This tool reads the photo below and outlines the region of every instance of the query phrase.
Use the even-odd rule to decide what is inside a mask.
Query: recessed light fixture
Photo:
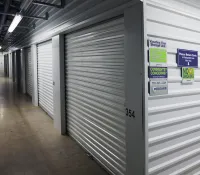
[[[22,20],[23,16],[19,13],[17,13],[14,18],[8,30],[9,33],[12,33],[20,22]]]

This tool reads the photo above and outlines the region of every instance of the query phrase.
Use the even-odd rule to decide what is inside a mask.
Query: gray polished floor
[[[78,144],[70,138],[66,136],[62,136],[54,129],[52,120],[38,107],[34,107],[31,103],[29,98],[15,92],[13,84],[9,79],[0,76],[0,175],[106,175],[107,173],[98,165],[86,155],[82,148],[80,148]]]

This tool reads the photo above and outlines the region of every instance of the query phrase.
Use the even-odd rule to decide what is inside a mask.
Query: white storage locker
[[[53,118],[54,113],[53,110],[53,77],[52,58],[52,41],[48,41],[37,45],[38,63],[38,92],[39,106],[41,107]]]
[[[109,170],[116,174],[121,175],[125,174],[126,155],[125,134],[125,110],[124,106],[125,98],[124,65],[125,61],[124,50],[124,18],[116,19],[87,28],[65,36],[65,41],[66,81],[66,115],[67,127],[70,135],[76,140],[104,166]]]
[[[149,175],[195,175],[200,174],[200,80],[200,68],[195,68],[195,79],[193,84],[185,85],[181,83],[181,68],[177,67],[176,59],[177,49],[183,49],[200,51],[200,20],[199,10],[189,1],[179,0],[169,0],[165,1],[153,0],[147,0],[147,30],[148,38],[152,38],[165,41],[167,43],[168,59],[168,95],[164,95],[152,97],[149,97],[148,103],[149,137]]]
[[[31,52],[31,48],[29,47],[30,48],[26,48],[25,51],[25,61],[26,67],[25,65],[26,79],[26,90],[28,95],[32,96],[32,85],[33,87],[32,82],[32,65]]]

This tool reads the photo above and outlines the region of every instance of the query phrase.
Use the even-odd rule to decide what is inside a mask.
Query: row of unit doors
[[[65,72],[63,72],[65,75],[66,109],[66,126],[70,136],[72,137],[80,144],[104,166],[114,174],[121,175],[125,174],[126,151],[125,138],[125,120],[124,105],[125,101],[124,64],[125,60],[124,53],[124,18],[119,18],[84,29],[65,36]],[[53,119],[53,108],[54,104],[53,95],[53,85],[52,46],[52,42],[48,41],[37,46],[38,65],[38,90],[39,104]],[[26,65],[27,94],[32,95],[32,78],[30,49],[27,49]]]
[[[52,69],[53,71],[52,64],[52,41],[48,41],[37,45],[37,63],[38,73],[37,78],[38,78],[37,82],[38,86],[38,94],[39,106],[43,109],[53,118],[53,76]],[[26,62],[25,60],[26,68],[26,90],[28,95],[32,97],[33,84],[32,67],[33,63],[32,65],[33,60],[31,58],[31,48],[27,48],[26,50],[25,48],[25,54]]]

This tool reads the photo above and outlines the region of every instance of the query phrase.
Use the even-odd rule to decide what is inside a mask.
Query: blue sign
[[[149,67],[149,78],[162,78],[167,79],[168,77],[168,68],[166,67]]]
[[[186,50],[182,49],[178,49],[177,60],[178,67],[198,67],[198,51]]]

